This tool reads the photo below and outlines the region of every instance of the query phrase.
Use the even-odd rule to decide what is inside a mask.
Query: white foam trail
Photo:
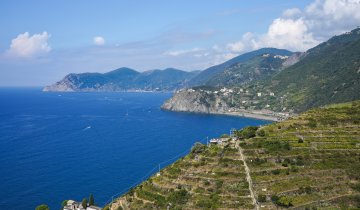
[[[91,128],[91,126],[87,126],[87,127],[83,129],[83,131],[87,130]]]

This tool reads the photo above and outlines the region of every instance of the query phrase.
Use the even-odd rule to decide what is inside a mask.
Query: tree
[[[89,206],[94,205],[94,198],[93,194],[90,194],[89,199]]]
[[[37,206],[35,210],[50,210],[50,209],[47,205],[43,204],[38,206]]]
[[[256,136],[256,132],[258,129],[258,127],[256,126],[250,126],[246,127],[239,131],[239,130],[235,132],[236,137],[240,139],[246,139],[251,138]]]
[[[87,207],[87,200],[85,197],[82,201],[82,206],[85,210]]]
[[[264,130],[262,129],[261,129],[257,131],[257,135],[261,137],[264,137],[266,135]]]
[[[64,200],[62,203],[62,207],[65,207],[67,204],[68,200]]]

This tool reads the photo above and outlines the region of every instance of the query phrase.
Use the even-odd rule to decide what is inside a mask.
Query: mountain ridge
[[[131,90],[138,91],[172,91],[184,87],[187,81],[200,72],[188,72],[173,68],[167,68],[163,70],[157,69],[143,72],[139,72],[133,69],[125,67],[122,67],[106,73],[84,73],[76,74],[72,73],[67,75],[61,80],[52,85],[44,87],[43,91],[47,91],[62,92],[62,91],[69,92],[83,91],[87,92],[102,91],[127,91]]]
[[[225,62],[208,68],[204,70],[198,75],[189,81],[189,86],[198,86],[205,85],[207,81],[208,80],[213,76],[221,72],[228,67],[236,63],[238,63],[246,61],[251,59],[254,57],[264,54],[269,53],[274,54],[287,55],[289,56],[293,54],[293,52],[284,49],[270,48],[262,48],[257,50],[245,53],[235,57]]]
[[[218,109],[212,110],[211,113],[222,113],[233,114],[237,113],[241,116],[244,112],[252,112],[271,113],[271,115],[276,115],[280,113],[290,116],[294,113],[299,113],[311,108],[333,103],[341,103],[360,99],[360,27],[349,32],[334,37],[303,53],[296,53],[289,57],[284,63],[286,67],[273,74],[245,84],[237,85],[223,89],[222,87],[203,87],[191,88],[187,90],[177,91],[174,96],[163,104],[163,110],[179,111],[200,112],[196,107],[218,107]],[[198,95],[194,98],[192,95]]]

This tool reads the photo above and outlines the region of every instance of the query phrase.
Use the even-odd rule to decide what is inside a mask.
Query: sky
[[[243,53],[265,47],[273,47],[297,51],[305,51],[330,38],[360,26],[360,0],[301,0],[297,1],[281,0],[171,0],[91,0],[51,0],[0,0],[0,86],[42,86],[56,82],[69,73],[96,72],[105,72],[122,67],[127,67],[142,71],[172,67],[187,71],[202,70],[225,61]]]

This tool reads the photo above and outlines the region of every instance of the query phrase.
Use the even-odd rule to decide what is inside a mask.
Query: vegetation
[[[239,140],[232,139],[224,144],[207,146],[196,142],[189,155],[188,155],[162,170],[160,174],[152,177],[120,198],[113,204],[115,209],[120,206],[125,209],[255,209],[251,199],[244,164],[240,157],[238,145],[240,145],[249,168],[256,200],[267,209],[287,208],[308,209],[353,209],[360,208],[360,141],[359,137],[360,123],[360,100],[356,102],[329,106],[323,108],[313,109],[295,118],[261,127],[248,127],[236,132]],[[316,126],[312,126],[312,121],[316,121]]]
[[[359,71],[360,67],[360,29],[358,28],[349,33],[334,37],[327,41],[309,50],[304,58],[294,65],[281,72],[265,84],[264,88],[268,88],[281,95],[285,95],[284,106],[297,111],[303,111],[312,107],[316,107],[328,104],[356,100],[360,99],[360,85],[359,81],[360,77]]]
[[[38,206],[37,206],[35,210],[50,210],[50,209],[47,205],[43,204]]]
[[[64,200],[61,204],[62,207],[65,207],[67,204],[68,200]]]
[[[235,132],[235,136],[240,139],[248,139],[256,136],[256,132],[258,129],[258,127],[256,126],[248,126],[241,130]]]
[[[87,200],[88,199],[84,198],[81,203],[82,207],[86,209],[88,204]]]
[[[95,203],[93,194],[90,194],[89,199],[89,206],[96,204]]]

